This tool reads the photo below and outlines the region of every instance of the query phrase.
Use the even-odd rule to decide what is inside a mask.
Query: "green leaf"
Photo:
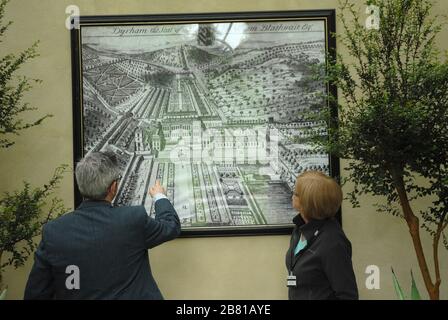
[[[412,280],[411,289],[411,300],[421,300],[421,297],[418,289],[415,282],[412,271],[411,269],[411,276]]]
[[[396,292],[397,296],[399,300],[404,300],[406,299],[402,289],[394,272],[393,268],[391,268],[392,272],[394,288]]]
[[[5,288],[0,294],[0,300],[6,300],[7,289]]]

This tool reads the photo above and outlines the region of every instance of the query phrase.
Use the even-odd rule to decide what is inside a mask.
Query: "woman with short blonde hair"
[[[289,299],[313,300],[328,299],[358,299],[358,292],[351,259],[351,244],[345,235],[339,223],[335,218],[342,202],[342,190],[338,183],[332,178],[318,171],[308,171],[298,176],[296,182],[292,200],[293,206],[299,213],[293,220],[295,225],[286,257],[286,263],[288,270],[287,285],[289,289]]]
[[[322,219],[334,217],[341,206],[342,200],[342,190],[338,183],[332,178],[318,171],[308,171],[298,176],[296,181],[293,202],[294,207],[301,213],[307,217],[317,219]],[[300,210],[297,206],[301,206]]]

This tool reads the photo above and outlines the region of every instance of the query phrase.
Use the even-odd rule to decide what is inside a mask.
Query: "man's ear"
[[[111,202],[113,200],[117,193],[118,185],[117,181],[113,181],[110,186],[109,186],[107,190],[107,194],[105,200]]]
[[[117,180],[116,179],[115,182],[114,180],[111,186],[111,190],[115,196],[116,192],[117,194],[118,184]]]
[[[108,189],[108,193],[109,195],[113,195],[114,196],[116,194],[117,190],[117,182],[116,180],[112,182]]]

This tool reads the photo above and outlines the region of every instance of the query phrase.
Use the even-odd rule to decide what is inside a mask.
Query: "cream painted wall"
[[[323,9],[337,8],[337,0],[260,0],[254,1],[228,0],[224,1],[198,0],[193,1],[177,0],[123,0],[13,0],[8,6],[6,18],[15,20],[6,40],[8,51],[16,52],[30,46],[34,40],[42,40],[39,49],[41,56],[28,64],[22,71],[29,76],[43,79],[43,84],[35,87],[26,99],[39,109],[40,114],[50,113],[55,116],[39,127],[30,129],[17,138],[17,144],[7,152],[0,151],[0,191],[11,190],[19,187],[24,179],[36,185],[45,183],[56,166],[63,163],[72,164],[71,72],[70,43],[69,33],[65,28],[65,7],[73,3],[79,6],[83,15],[176,13]],[[150,254],[152,269],[162,291],[167,299],[286,299],[284,255],[288,245],[289,236],[254,236],[248,237],[178,239],[152,250]],[[361,209],[352,209],[346,202],[343,206],[343,220],[344,228],[353,245],[353,260],[361,299],[395,299],[389,267],[393,266],[407,291],[410,284],[409,269],[413,269],[421,292],[426,295],[408,232],[404,222],[399,219],[375,213],[372,205],[375,199],[365,197]],[[21,299],[32,262],[31,258],[25,267],[16,270],[8,269],[4,279],[9,286],[9,299]],[[379,265],[381,272],[381,290],[367,290],[365,286],[365,267],[372,264]],[[443,278],[441,298],[448,299],[448,253],[442,249],[440,260]],[[73,184],[72,175],[67,175],[62,183],[59,194],[68,206],[72,206]],[[448,14],[448,1],[440,0],[435,10],[442,14]],[[446,27],[439,39],[440,47],[447,49],[448,31]],[[424,234],[424,241],[427,252],[431,249],[430,239]],[[424,209],[426,203],[422,202],[415,205]],[[339,21],[336,29],[342,30]],[[30,118],[37,114],[32,112]]]

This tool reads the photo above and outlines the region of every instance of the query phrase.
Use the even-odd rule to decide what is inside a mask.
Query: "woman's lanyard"
[[[296,258],[295,256],[294,258],[294,248],[292,248],[292,238],[290,246],[291,248],[290,256],[291,260],[290,261],[289,275],[287,277],[287,287],[296,287],[297,285],[297,281],[296,277],[293,273],[293,270],[298,261],[299,256],[303,254],[312,244],[316,239],[320,233],[319,229],[317,229],[309,241],[307,238],[307,243],[304,248],[299,251]],[[299,238],[299,243],[300,241],[300,237],[303,235],[301,234]]]

